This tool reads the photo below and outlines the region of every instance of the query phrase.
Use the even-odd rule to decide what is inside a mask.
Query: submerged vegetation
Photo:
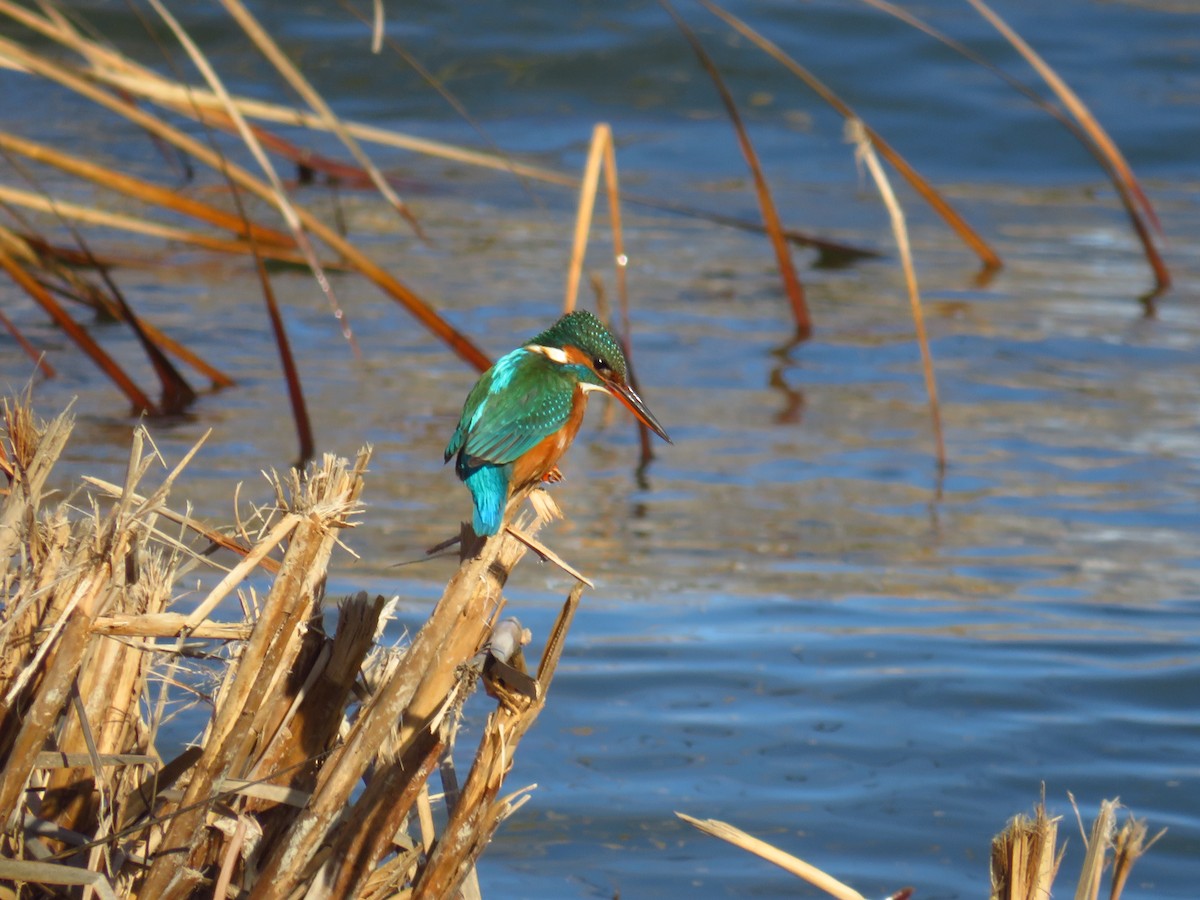
[[[7,404],[0,458],[8,486],[0,514],[0,650],[0,810],[5,826],[0,878],[24,897],[80,885],[101,897],[249,896],[474,897],[473,864],[501,823],[529,797],[529,788],[502,793],[520,741],[543,707],[586,579],[538,542],[536,532],[552,513],[543,506],[482,546],[464,536],[461,564],[423,628],[401,647],[381,643],[389,603],[362,593],[337,600],[336,628],[325,632],[325,568],[359,518],[369,447],[352,462],[328,457],[272,478],[275,503],[219,530],[170,505],[172,485],[187,474],[185,458],[156,483],[150,474],[163,462],[139,430],[121,486],[94,480],[64,503],[48,504],[46,485],[72,430],[69,414],[38,423],[25,400]],[[621,190],[614,134],[597,123],[581,177],[479,149],[453,147],[342,119],[239,0],[223,0],[224,8],[305,108],[286,107],[234,94],[166,5],[149,0],[154,33],[181,46],[198,75],[165,75],[156,64],[122,55],[66,10],[1,1],[0,64],[92,102],[99,111],[142,129],[165,156],[201,170],[194,182],[224,185],[225,203],[14,133],[0,132],[9,177],[0,186],[0,268],[113,383],[136,411],[156,416],[182,413],[203,390],[235,389],[239,373],[222,371],[137,312],[120,288],[122,259],[93,234],[115,231],[241,258],[258,276],[296,427],[300,460],[310,461],[317,445],[271,272],[278,263],[311,269],[352,352],[357,339],[328,274],[335,269],[366,278],[473,369],[484,370],[490,360],[471,338],[329,221],[297,201],[289,176],[373,191],[423,240],[424,226],[367,151],[370,146],[425,153],[580,192],[563,307],[576,306],[599,192],[604,191],[621,338],[632,355],[621,204],[636,203],[765,233],[794,323],[790,341],[804,341],[815,328],[792,247],[815,247],[820,264],[850,265],[877,252],[792,229],[780,216],[732,90],[685,15],[662,2],[717,90],[753,178],[762,224]],[[936,385],[905,222],[884,164],[911,186],[979,258],[982,279],[1004,263],[986,238],[841,98],[768,37],[711,0],[699,5],[792,73],[847,120],[847,134],[888,208],[922,354],[937,462],[946,463]],[[1064,124],[1112,179],[1154,274],[1147,304],[1171,284],[1157,247],[1158,221],[1126,162],[1078,97],[982,0],[969,0],[1051,86],[1050,100],[901,8],[868,0],[997,74]],[[531,549],[578,579],[531,674],[520,649],[532,639],[505,611],[501,591],[514,564]],[[1058,866],[1053,824],[1040,808],[1034,821],[1018,820],[993,848],[993,897],[1045,897]],[[1117,897],[1144,841],[1143,825],[1116,832],[1108,805],[1093,830],[1079,896],[1096,897],[1108,848],[1117,848],[1111,896]],[[138,339],[158,385],[140,384],[81,321],[87,315],[123,323]],[[464,706],[480,682],[494,702],[462,784],[452,754]],[[203,719],[203,736],[185,750],[170,749],[162,728],[181,713]],[[54,359],[26,338],[0,306],[0,321],[45,378],[55,377]],[[283,130],[336,135],[346,158],[317,156]],[[95,190],[91,203],[43,189],[47,169]],[[375,21],[374,38],[419,66]],[[207,585],[198,598],[183,589],[184,576]],[[642,462],[649,458],[648,432],[642,428]]]

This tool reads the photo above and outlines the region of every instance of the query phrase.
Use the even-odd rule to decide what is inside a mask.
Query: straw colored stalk
[[[1055,848],[1059,818],[1047,818],[1044,802],[1038,802],[1033,819],[1023,815],[1015,816],[1003,831],[993,839],[991,853],[991,900],[1042,900],[1050,896],[1052,885],[1062,859],[1062,851],[1056,855]]]
[[[613,135],[610,125],[598,122],[594,128],[580,189],[575,228],[564,299],[564,314],[575,309],[600,178],[603,171],[612,233],[612,248],[618,297],[622,316],[622,326],[618,331],[624,354],[629,365],[629,382],[636,392],[640,389],[634,366],[630,329],[628,280],[628,258],[625,251],[620,206],[620,192]],[[640,465],[645,466],[653,457],[650,430],[638,420],[637,424],[641,449]]]
[[[142,895],[168,899],[186,896],[199,880],[207,845],[202,840],[208,801],[225,778],[237,778],[254,769],[257,762],[256,749],[275,737],[271,729],[274,703],[286,689],[285,681],[299,652],[306,623],[318,606],[328,562],[340,530],[357,510],[362,478],[371,453],[363,450],[352,468],[328,455],[303,484],[294,471],[291,478],[291,507],[282,520],[290,523],[288,553],[263,605],[251,636],[237,660],[232,677],[227,678],[204,744],[204,749],[175,815],[167,824],[159,842],[160,850],[139,891]]]
[[[97,257],[83,242],[82,238],[51,201],[48,208],[70,227],[83,250],[67,252],[51,245],[41,236],[17,233],[0,225],[0,246],[18,262],[34,273],[42,285],[56,281],[59,292],[117,321],[124,321],[133,328],[150,354],[156,350],[170,354],[209,378],[214,388],[233,386],[231,378],[146,320],[133,314],[105,271],[115,263]],[[106,290],[88,281],[75,268],[89,267],[101,271]],[[179,399],[190,400],[186,385],[176,373],[175,378],[181,383],[171,386]],[[35,294],[34,299],[40,302],[40,295]],[[46,374],[54,378],[52,370]]]
[[[361,141],[422,154],[466,165],[509,173],[515,177],[573,189],[578,188],[579,180],[574,175],[516,160],[500,152],[488,153],[431,140],[360,122],[341,120],[348,134]],[[169,82],[152,72],[134,74],[103,69],[92,73],[95,78],[132,96],[140,97],[179,113],[228,130],[234,129],[221,101],[211,93],[200,88]],[[321,118],[303,110],[234,95],[231,100],[246,117],[261,121],[320,130],[329,130]],[[704,220],[746,231],[766,233],[765,225],[679,203],[641,195],[625,194],[626,201],[644,207]],[[786,228],[782,232],[789,242],[819,250],[823,260],[845,261],[879,256],[873,251]],[[291,158],[313,160],[311,152],[284,148],[287,142],[272,137],[270,144]],[[350,173],[347,166],[335,163],[327,165],[319,160],[315,164],[326,171],[346,177]],[[443,95],[465,118],[469,118],[461,105],[447,94]],[[444,92],[444,88],[422,69],[417,70],[438,89]]]
[[[13,281],[35,300],[90,358],[96,366],[110,378],[126,396],[136,411],[157,412],[157,407],[112,358],[62,307],[29,270],[4,249],[0,249],[0,267],[11,277]]]
[[[715,819],[701,820],[677,811],[676,816],[703,832],[719,838],[756,855],[780,867],[840,900],[867,900],[861,893],[818,868],[759,839],[727,823]]]
[[[1155,245],[1151,229],[1162,231],[1153,208],[1120,150],[1083,101],[1028,43],[982,0],[968,0],[978,13],[997,30],[1039,74],[1083,129],[1095,147],[1098,156],[1108,169],[1155,277],[1155,287],[1151,297],[1164,293],[1171,286],[1171,276]]]
[[[344,742],[323,766],[311,799],[262,868],[250,896],[255,900],[286,898],[304,882],[314,866],[325,865],[317,879],[321,884],[337,886],[336,895],[353,896],[382,857],[393,849],[393,838],[420,793],[413,787],[416,774],[431,771],[443,746],[448,745],[457,711],[471,685],[461,666],[474,657],[484,643],[503,604],[501,591],[512,568],[528,548],[507,530],[482,542],[463,526],[461,566],[446,587],[443,596],[398,663],[360,713]],[[535,533],[545,520],[524,515],[514,526],[522,532]],[[351,793],[371,765],[375,766],[363,793],[351,804]],[[369,829],[337,829],[342,820],[371,823]],[[524,499],[524,494],[510,502],[509,516]]]
[[[96,86],[91,79],[75,66],[37,54],[14,41],[0,37],[0,55],[42,77],[55,82],[122,116],[202,163],[225,175],[239,187],[268,202],[276,203],[280,195],[275,188],[184,132],[145,110]],[[398,302],[462,358],[482,372],[491,364],[489,358],[414,292],[330,227],[300,205],[288,201],[287,206],[296,216],[304,231],[312,234],[344,258],[348,264]],[[49,30],[49,36],[64,39],[57,30]]]
[[[1131,817],[1119,829],[1113,841],[1114,856],[1111,883],[1110,900],[1119,900],[1132,869],[1137,860],[1165,833],[1165,828],[1147,841],[1148,828],[1145,822]]]
[[[254,132],[233,104],[223,82],[205,55],[174,16],[160,0],[147,0],[170,29],[211,88],[223,101],[227,113],[233,119],[240,137],[267,178],[270,188],[270,200],[275,204],[293,235],[330,306],[331,310],[356,358],[361,357],[361,352],[351,328],[313,246],[278,174]]]
[[[263,54],[305,101],[319,118],[323,127],[333,132],[367,173],[377,189],[410,225],[418,235],[423,235],[419,222],[393,189],[356,140],[326,102],[282,51],[245,6],[238,0],[222,0],[223,5]]]
[[[862,123],[855,119],[847,120],[847,136],[849,141],[855,144],[857,157],[866,164],[888,211],[902,264],[912,317],[919,347],[935,442],[935,457],[939,472],[944,472],[947,462],[937,385],[918,287],[904,215],[885,172],[874,151],[873,142]]]
[[[862,0],[867,4],[894,17],[931,36],[963,57],[988,70],[1066,128],[1094,158],[1110,179],[1124,206],[1156,277],[1156,288],[1143,299],[1148,304],[1170,286],[1170,274],[1154,242],[1152,231],[1161,235],[1162,229],[1153,207],[1125,159],[1107,133],[1075,93],[1031,47],[988,7],[972,0],[977,11],[994,26],[1042,77],[1069,110],[1069,114],[1034,90],[972,49],[929,24],[906,9],[884,0]]]
[[[415,886],[414,899],[453,896],[471,871],[475,862],[501,822],[515,811],[529,796],[528,791],[519,791],[516,797],[498,798],[504,779],[512,767],[517,746],[544,706],[551,682],[563,650],[565,638],[579,604],[584,585],[578,582],[564,604],[543,655],[537,674],[536,694],[533,698],[508,692],[501,684],[493,687],[502,701],[486,723],[470,774],[445,828]]]
[[[25,26],[80,53],[92,64],[88,77],[109,85],[126,96],[142,98],[230,131],[238,130],[227,109],[231,103],[244,115],[260,120],[330,131],[340,127],[344,132],[343,141],[363,141],[407,150],[484,168],[508,172],[517,177],[573,188],[578,186],[578,179],[569,174],[517,161],[499,152],[488,153],[441,143],[362,123],[337,119],[336,126],[324,116],[243,97],[220,97],[201,88],[175,83],[100,44],[90,41],[59,18],[44,16],[6,0],[0,0],[0,14],[8,15]],[[767,231],[764,225],[658,198],[626,195],[628,202],[681,215],[704,219],[731,227],[763,233]],[[853,259],[877,256],[875,252],[784,228],[782,233],[790,242],[819,249],[822,260],[837,264]],[[370,173],[316,158],[309,152],[290,147],[287,142],[259,131],[260,140],[292,159],[306,159],[311,165],[322,167],[344,179],[360,173],[364,180],[375,178]],[[410,56],[405,57],[465,118],[469,118],[461,104]],[[24,61],[0,57],[0,62],[20,71],[34,72]]]
[[[1107,862],[1107,852],[1111,846],[1116,832],[1116,811],[1120,805],[1119,800],[1106,800],[1101,802],[1098,814],[1092,825],[1090,836],[1084,838],[1087,849],[1075,895],[1075,900],[1097,900],[1100,891],[1102,875]]]
[[[296,244],[291,236],[279,230],[256,224],[199,200],[129,174],[7,132],[0,131],[0,149],[20,155],[37,162],[45,164],[140,201],[191,217],[231,232],[240,237],[252,237],[260,247],[295,250]],[[298,256],[293,252],[289,259],[296,260]]]
[[[0,686],[6,736],[0,780],[0,819],[11,832],[24,820],[24,792],[51,733],[56,733],[60,750],[69,754],[86,750],[96,761],[101,753],[121,753],[127,744],[142,671],[140,661],[129,657],[132,650],[109,640],[94,643],[89,632],[96,617],[112,610],[128,613],[141,607],[158,608],[166,601],[162,572],[147,573],[147,581],[139,586],[131,556],[144,538],[179,469],[174,470],[144,504],[136,505],[126,496],[103,518],[98,514],[68,525],[60,509],[42,520],[50,527],[42,531],[36,513],[39,497],[25,490],[11,493],[5,504],[24,503],[20,539],[30,551],[26,565],[41,566],[40,571],[22,571],[12,582],[17,594],[6,598],[5,643],[28,632],[28,610],[36,610],[38,633],[24,649],[24,665]],[[46,789],[40,814],[59,826],[73,829],[95,820],[91,783],[82,771],[55,772],[42,787]],[[155,457],[143,454],[143,432],[135,433],[125,485],[132,490],[145,475]],[[94,677],[106,688],[83,700],[79,684],[91,685]],[[91,774],[98,782],[102,778],[97,761]],[[41,536],[48,535],[53,543],[46,547]],[[57,428],[68,428],[61,417]]]
[[[315,785],[320,760],[336,744],[363,660],[372,648],[384,605],[382,597],[369,598],[364,591],[340,604],[337,631],[332,640],[324,638],[319,641],[312,663],[299,668],[309,673],[289,704],[278,704],[284,714],[271,729],[275,735],[258,757],[247,777],[252,780],[270,778],[274,772],[287,772],[287,787],[307,799]],[[246,813],[258,813],[263,833],[262,846],[269,849],[290,824],[295,814],[295,808],[260,798],[246,805]]]

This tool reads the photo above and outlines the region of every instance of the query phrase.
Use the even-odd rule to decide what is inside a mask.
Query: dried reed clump
[[[1051,896],[1053,883],[1062,863],[1065,847],[1055,854],[1059,819],[1047,817],[1043,797],[1036,807],[1034,816],[1016,815],[993,840],[990,859],[991,900],[1045,900]],[[1119,900],[1133,865],[1163,833],[1146,842],[1147,826],[1143,821],[1130,817],[1118,831],[1116,826],[1117,800],[1102,802],[1089,836],[1084,836],[1085,855],[1075,894],[1076,900],[1098,900],[1109,849],[1113,851],[1109,900]],[[813,885],[838,900],[867,900],[860,892],[814,866],[727,823],[712,819],[701,820],[677,811],[679,818],[701,831],[755,854]],[[886,900],[908,900],[915,892],[913,887],[904,887],[890,894]]]
[[[361,593],[340,603],[335,633],[324,633],[321,610],[327,567],[342,531],[355,525],[369,449],[352,463],[328,455],[305,472],[274,477],[275,499],[242,541],[219,534],[167,506],[172,486],[192,454],[150,490],[142,487],[159,458],[142,430],[136,433],[123,486],[86,479],[98,492],[79,505],[47,502],[46,481],[73,428],[69,413],[40,423],[24,401],[4,403],[0,463],[10,485],[0,508],[0,855],[0,881],[15,886],[6,896],[43,897],[79,884],[101,897],[244,896],[256,898],[450,896],[472,880],[474,861],[503,819],[527,796],[499,797],[517,744],[542,707],[582,585],[568,599],[535,678],[523,673],[519,648],[530,637],[512,620],[497,624],[505,579],[528,545],[510,534],[468,545],[460,568],[425,625],[403,651],[377,644],[386,615],[383,599]],[[481,676],[498,705],[487,721],[478,752],[460,791],[450,753],[465,699]],[[168,760],[160,754],[162,726],[183,707],[206,726],[196,742]],[[190,613],[172,610],[182,575],[198,571],[214,584]],[[441,772],[449,821],[439,835],[433,827],[429,776]],[[190,544],[198,534],[202,551],[214,543],[242,557],[224,570]],[[259,569],[274,575],[264,596],[246,582]],[[529,543],[543,519],[524,519],[516,528]],[[231,606],[242,614],[231,622],[213,618]]]

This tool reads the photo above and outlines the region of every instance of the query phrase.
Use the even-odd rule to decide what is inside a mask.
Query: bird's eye
[[[611,372],[612,370],[611,366],[605,358],[600,356],[594,358],[593,363],[594,369],[598,372]]]

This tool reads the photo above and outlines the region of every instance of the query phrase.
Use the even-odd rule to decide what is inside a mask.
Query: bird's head
[[[642,422],[667,442],[672,442],[664,429],[629,385],[627,361],[619,343],[601,321],[593,314],[585,310],[578,310],[562,316],[555,324],[532,339],[525,345],[527,349],[541,353],[555,363],[572,367],[584,389],[602,390],[618,398]]]

